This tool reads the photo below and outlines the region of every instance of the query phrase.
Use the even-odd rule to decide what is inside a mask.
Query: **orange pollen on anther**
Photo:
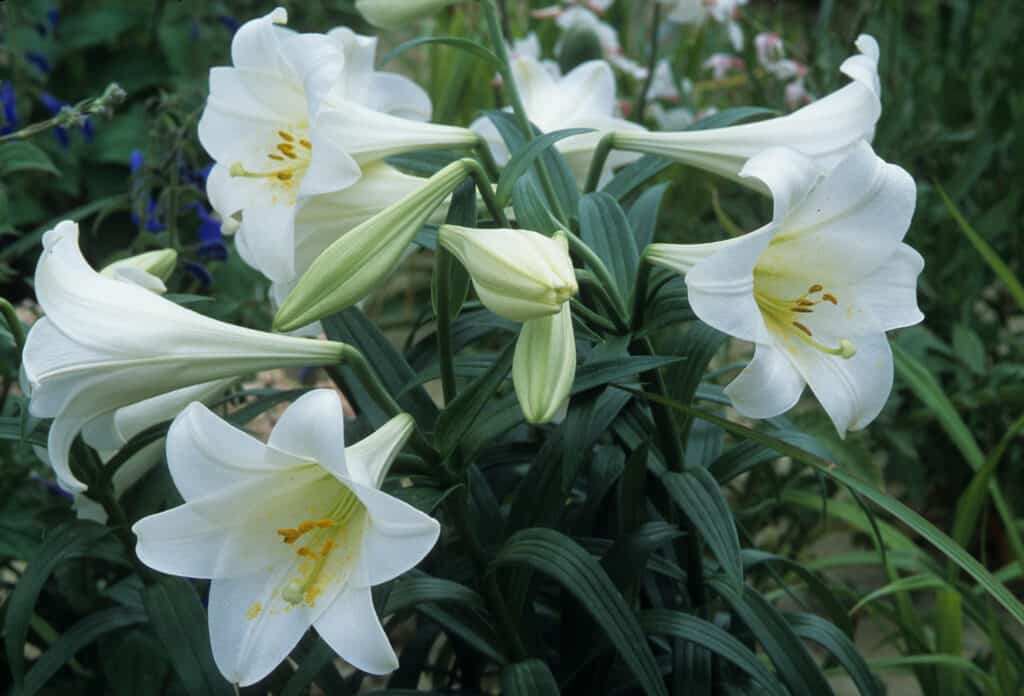
[[[274,160],[280,161],[284,161],[286,159],[285,158],[277,154],[271,153],[267,155],[269,156],[268,157]]]
[[[305,139],[300,139],[299,142],[301,146],[307,149],[312,149],[312,146],[311,142]]]
[[[795,307],[791,309],[792,312],[801,313],[805,313],[809,314],[814,312],[812,309],[801,307]]]
[[[296,528],[283,528],[277,530],[277,534],[282,536],[282,541],[289,544],[293,543],[299,538],[305,534],[317,528],[324,529],[334,526],[335,522],[328,518],[323,518],[315,521],[304,521]]]
[[[284,141],[289,142],[294,142],[295,139],[293,135],[283,130],[279,130],[277,133]]]
[[[809,336],[813,336],[812,332],[808,327],[801,323],[793,320],[792,325],[799,329],[805,333]]]
[[[283,154],[290,159],[297,159],[297,156],[294,151],[294,145],[289,144],[285,143],[279,143],[276,148]]]
[[[814,284],[809,287],[807,293],[810,294],[817,293],[823,290],[823,285],[819,284]]]
[[[292,177],[292,172],[279,172],[274,176],[278,179],[282,181],[289,181]]]
[[[838,299],[833,295],[829,293],[825,293],[821,296],[823,300],[831,303],[834,305],[838,305]]]

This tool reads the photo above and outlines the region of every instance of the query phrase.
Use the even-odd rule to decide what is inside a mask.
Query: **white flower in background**
[[[755,36],[754,43],[759,62],[763,66],[767,68],[785,58],[784,43],[780,35],[774,32],[761,32]]]
[[[787,105],[790,109],[796,109],[813,101],[813,97],[807,90],[803,78],[799,78],[790,82],[786,87],[784,91],[784,98]]]
[[[856,43],[862,54],[848,57],[839,68],[853,81],[835,92],[786,116],[730,127],[671,133],[626,132],[616,133],[615,146],[622,149],[659,155],[727,177],[763,192],[767,192],[760,180],[742,177],[738,174],[749,158],[772,146],[791,147],[812,158],[824,169],[831,169],[864,140],[870,141],[881,112],[879,79],[877,71],[879,52],[877,41],[867,35],[861,35]]]
[[[674,102],[680,100],[680,95],[670,63],[667,59],[660,59],[656,65],[646,97],[649,100],[661,99]]]
[[[457,0],[356,0],[356,9],[372,24],[377,27],[390,30],[399,29],[414,21],[432,14],[443,8],[452,4]]]
[[[293,277],[292,253],[297,212],[312,199],[346,190],[360,179],[363,166],[393,154],[427,148],[472,146],[478,139],[467,129],[424,123],[430,114],[430,102],[423,90],[404,77],[373,70],[376,40],[339,27],[328,34],[298,34],[279,25],[286,21],[286,12],[280,7],[265,16],[245,23],[236,33],[232,43],[232,67],[214,67],[210,73],[210,95],[199,125],[199,140],[216,162],[207,184],[212,204],[223,220],[240,215],[239,240],[244,249],[270,248],[279,250],[274,268],[267,267],[273,255],[261,255],[262,271],[277,281]]]
[[[48,435],[48,453],[61,486],[73,493],[83,491],[86,487],[71,473],[68,456],[73,439],[88,423],[118,409],[184,387],[270,368],[336,364],[349,348],[341,343],[293,338],[238,327],[200,315],[132,283],[102,277],[87,264],[78,247],[78,224],[66,220],[45,234],[34,281],[37,298],[46,316],[35,323],[29,333],[23,355],[24,372],[31,389],[30,411],[34,416],[54,419]]]
[[[542,50],[540,42],[535,32],[530,32],[525,38],[514,40],[509,47],[509,53],[510,61],[514,62],[518,59],[523,59],[537,61],[556,79],[561,76],[561,71],[556,61],[542,58]],[[497,85],[501,85],[501,76],[497,73],[494,80]]]
[[[469,273],[474,287],[482,303],[495,314],[516,321],[525,321],[555,314],[560,311],[562,305],[579,291],[566,239],[560,235],[552,238],[525,229],[483,229],[444,225],[438,231],[438,242],[456,257]]]
[[[437,521],[379,489],[390,466],[414,427],[411,417],[403,413],[360,442],[345,447],[343,405],[335,392],[320,388],[296,400],[279,419],[266,444],[232,426],[200,404],[193,404],[176,418],[167,436],[167,458],[171,474],[185,504],[143,519],[134,525],[139,559],[156,570],[174,575],[212,579],[209,600],[209,626],[214,659],[225,677],[242,687],[259,681],[285,659],[311,625],[337,654],[360,670],[380,675],[396,669],[398,661],[372,604],[371,587],[391,580],[418,564],[436,543],[440,531]]]
[[[670,11],[666,18],[671,21],[682,24],[690,24],[699,26],[709,19],[713,20],[725,26],[735,51],[739,51],[743,49],[744,39],[742,29],[736,21],[740,7],[747,4],[748,0],[657,0],[670,6]]]
[[[644,131],[642,127],[616,116],[615,78],[607,63],[600,61],[589,61],[578,66],[563,77],[554,76],[538,62],[531,59],[522,58],[512,62],[511,69],[529,119],[543,132],[572,128],[593,128],[597,132],[568,137],[557,142],[555,146],[565,157],[577,180],[582,184],[586,177],[594,151],[604,131]],[[481,116],[469,126],[485,139],[498,163],[505,164],[509,159],[509,152],[502,138],[489,118]],[[612,152],[602,175],[603,180],[610,177],[613,168],[634,161],[638,156],[628,153]]]
[[[774,196],[774,210],[772,222],[744,236],[715,243],[691,245],[654,244],[645,253],[651,262],[685,274],[690,304],[700,320],[721,331],[755,344],[754,359],[725,390],[738,411],[751,418],[767,418],[783,413],[796,404],[806,383],[812,389],[841,435],[864,427],[880,413],[894,382],[892,356],[885,331],[920,323],[923,317],[916,304],[916,282],[925,262],[917,252],[903,242],[915,208],[916,184],[907,172],[878,158],[867,143],[861,142],[830,172],[823,175],[814,162],[790,148],[772,148],[749,160],[740,175],[759,178]]]
[[[133,437],[150,427],[175,418],[189,403],[211,401],[223,395],[238,380],[234,376],[180,389],[120,408],[87,424],[81,434],[84,442],[98,451],[102,461],[107,462]],[[118,498],[157,465],[163,457],[165,439],[161,438],[140,449],[119,467],[111,479],[114,496]],[[105,523],[107,518],[105,510],[84,493],[75,493],[73,505],[79,518]],[[50,461],[44,448],[37,448],[37,453],[48,466]]]
[[[745,69],[745,63],[742,58],[731,54],[718,52],[712,54],[703,62],[702,67],[706,70],[711,70],[713,80],[722,80],[732,70],[741,71]]]
[[[517,340],[513,361],[513,382],[518,401],[527,423],[538,424],[561,421],[565,417],[576,370],[576,350],[570,304],[565,302],[556,314],[529,320],[524,323]]]
[[[647,76],[647,69],[624,55],[619,40],[617,30],[609,24],[601,21],[599,17],[591,10],[578,5],[573,5],[556,16],[556,23],[563,33],[562,37],[554,50],[560,55],[564,42],[565,35],[571,31],[578,30],[586,30],[591,32],[596,36],[601,47],[604,59],[613,66],[637,80],[644,80]]]
[[[678,107],[667,109],[657,102],[650,104],[647,108],[647,115],[657,124],[658,130],[665,131],[671,131],[684,130],[694,123],[696,119],[692,110],[684,107]]]

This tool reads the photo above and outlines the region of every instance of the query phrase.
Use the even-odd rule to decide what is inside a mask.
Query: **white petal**
[[[300,91],[298,97],[302,111],[297,114],[294,109],[295,96],[283,91],[286,100],[281,103],[261,101],[249,91],[245,83],[258,85],[262,76],[258,74],[243,81],[244,72],[234,68],[218,67],[210,71],[210,95],[198,125],[198,135],[203,148],[217,161],[229,166],[236,161],[253,170],[265,169],[267,153],[274,150],[276,131],[296,125],[292,117],[304,122],[304,102]],[[277,82],[276,77],[263,78],[270,84]]]
[[[916,184],[907,172],[878,158],[867,143],[861,142],[848,157],[819,183],[801,204],[793,209],[787,217],[779,234],[763,261],[765,268],[790,272],[798,270],[812,271],[818,282],[852,284],[870,274],[891,257],[908,230],[916,202]]]
[[[293,547],[282,542],[277,530],[296,527],[301,521],[326,517],[342,492],[341,488],[317,466],[311,465],[281,474],[250,476],[251,480],[188,502],[178,507],[139,520],[132,528],[138,540],[136,550],[140,560],[147,565],[164,573],[196,578],[229,578],[271,572],[282,565],[294,565],[295,556]]]
[[[601,60],[592,60],[580,64],[558,81],[558,98],[567,108],[566,114],[570,119],[574,115],[612,115],[615,108],[615,78],[609,65]],[[539,68],[543,73],[543,68]]]
[[[329,31],[327,35],[342,52],[344,57],[343,98],[366,105],[374,97],[370,86],[374,71],[375,56],[377,45],[377,37],[359,35],[347,27],[338,27]]]
[[[294,222],[296,209],[291,205],[263,205],[247,208],[243,214],[242,223],[236,233],[236,248],[240,256],[247,264],[275,281],[286,281],[295,278],[294,254],[295,236]]]
[[[344,414],[341,399],[336,391],[329,389],[315,389],[301,396],[288,407],[278,420],[268,440],[268,446],[293,455],[313,460],[336,475],[347,473],[344,437]]]
[[[279,26],[288,23],[287,11],[281,6],[261,17],[244,23],[235,33],[231,47],[232,61],[235,66],[244,67],[276,73],[285,73],[289,67],[282,62],[280,43],[281,38],[289,33]]]
[[[853,291],[856,302],[866,307],[883,331],[914,325],[921,322],[924,317],[917,305],[917,279],[924,267],[924,260],[919,253],[906,244],[901,243],[894,254],[872,274],[859,283]]]
[[[277,593],[287,581],[291,570],[288,564],[283,564],[268,574],[229,579],[215,579],[211,584],[209,600],[209,626],[213,656],[219,669],[229,681],[246,686],[261,680],[283,661],[297,644],[311,624],[311,618],[304,604],[292,606],[282,601]]]
[[[373,606],[370,588],[349,588],[340,594],[314,625],[318,633],[338,655],[358,669],[373,674],[386,674],[395,670],[399,663]]]
[[[508,148],[496,127],[489,117],[484,116],[476,119],[471,123],[470,128],[473,132],[477,133],[488,145],[495,160],[498,165],[503,166],[510,160],[510,153]]]
[[[347,133],[331,132],[330,128],[322,128],[319,117],[309,132],[313,153],[309,168],[302,179],[299,191],[299,196],[308,196],[331,193],[348,188],[358,180],[361,174],[360,167],[345,149]]]
[[[177,488],[184,499],[190,501],[251,481],[256,477],[303,465],[303,461],[267,446],[244,431],[228,423],[201,403],[195,402],[181,412],[173,422],[167,436],[167,456],[170,472]]]
[[[476,144],[478,137],[468,129],[429,123],[425,123],[383,114],[361,105],[349,102],[324,108],[318,116],[317,125],[326,132],[335,133],[331,137],[340,140],[343,134],[344,150],[358,162],[368,162],[396,154],[424,149],[434,149],[446,147],[468,147]]]
[[[371,586],[386,582],[404,573],[417,565],[431,550],[439,537],[440,527],[436,520],[398,499],[381,491],[349,480],[346,484],[366,507],[369,523],[364,533],[358,561],[360,568],[352,579]]]
[[[533,122],[542,127],[538,116],[538,112],[558,106],[559,102],[552,103],[552,97],[557,91],[556,82],[549,72],[537,60],[526,57],[518,57],[512,61],[511,68],[513,78],[519,90],[521,99],[528,114]]]
[[[768,338],[764,322],[754,296],[754,267],[778,230],[778,226],[773,222],[758,230],[737,239],[728,247],[698,262],[686,276],[689,301],[696,315],[707,324],[727,334],[755,343],[766,343]]]
[[[175,418],[192,402],[206,402],[224,394],[237,380],[234,376],[182,388],[118,409],[115,415],[115,424],[118,435],[124,443],[147,428],[161,422]]]
[[[369,91],[370,97],[369,106],[378,111],[402,118],[425,122],[430,120],[432,113],[432,102],[425,90],[411,80],[401,75],[387,72],[378,72],[373,75]]]
[[[777,222],[786,218],[794,208],[800,210],[800,205],[824,174],[819,166],[811,159],[795,150],[783,147],[774,147],[763,151],[749,160],[739,172],[739,177],[756,179],[763,183],[773,199],[773,221]]]
[[[890,347],[884,334],[880,333],[871,336],[857,337],[856,354],[848,359],[826,354],[798,339],[788,341],[786,347],[796,366],[832,420],[840,436],[844,438],[847,431],[863,429],[880,413],[887,400],[893,384],[893,361]]]
[[[770,418],[786,412],[797,403],[803,391],[805,384],[804,380],[785,353],[769,344],[756,344],[755,352],[752,362],[724,389],[741,415],[752,418]]]
[[[395,416],[378,429],[358,442],[346,448],[345,453],[348,475],[358,483],[379,489],[392,463],[414,430],[415,424],[410,415],[404,413]],[[345,475],[344,471],[331,469],[337,475]]]

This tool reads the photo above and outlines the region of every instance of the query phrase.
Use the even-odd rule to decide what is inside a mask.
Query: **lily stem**
[[[596,277],[611,300],[611,305],[616,311],[616,323],[625,326],[625,306],[616,283],[608,268],[596,253],[581,239],[568,231],[566,235],[571,250],[581,257]]]
[[[599,301],[608,311],[615,329],[620,336],[629,332],[629,328],[621,314],[621,310],[617,301],[613,298],[605,284],[593,272],[583,269],[576,269],[576,278],[581,284],[585,284],[595,292]]]
[[[650,47],[650,53],[647,68],[647,74],[636,100],[633,117],[637,123],[643,123],[647,96],[653,81],[658,59],[658,43],[661,20],[661,3],[654,3],[649,43]]]
[[[631,319],[631,329],[635,332],[640,331],[643,327],[648,294],[648,290],[651,268],[650,264],[646,262],[646,257],[641,256],[639,267],[637,273],[637,281],[634,289],[633,302],[633,307]]]
[[[436,332],[444,403],[447,407],[456,396],[457,388],[454,366],[454,358],[451,337],[450,294],[450,276],[453,259],[451,253],[439,244],[436,253],[433,279],[435,292]]]

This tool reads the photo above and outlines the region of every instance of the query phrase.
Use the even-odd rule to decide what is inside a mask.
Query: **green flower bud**
[[[100,271],[101,275],[111,278],[129,281],[160,293],[166,290],[163,284],[170,276],[175,269],[178,255],[174,249],[163,249],[143,253],[118,260],[107,265]]]
[[[563,303],[557,314],[525,322],[518,338],[513,359],[513,379],[515,391],[522,410],[527,421],[534,424],[540,424],[564,418],[576,370],[576,349],[569,303]]]
[[[533,231],[518,229],[477,229],[446,225],[439,229],[439,242],[455,256],[468,271],[481,302],[497,315],[516,321],[526,321],[558,313],[565,302],[578,292],[578,288],[566,238],[561,235],[551,238]]]
[[[356,0],[356,7],[369,23],[380,28],[391,30],[398,29],[410,22],[429,15],[444,7],[452,4],[457,0]]]
[[[425,181],[421,188],[354,228],[329,246],[314,261],[282,303],[274,319],[273,328],[278,331],[291,331],[354,305],[382,283],[396,267],[418,231],[434,211],[477,166],[473,160],[463,159],[450,164]]]

